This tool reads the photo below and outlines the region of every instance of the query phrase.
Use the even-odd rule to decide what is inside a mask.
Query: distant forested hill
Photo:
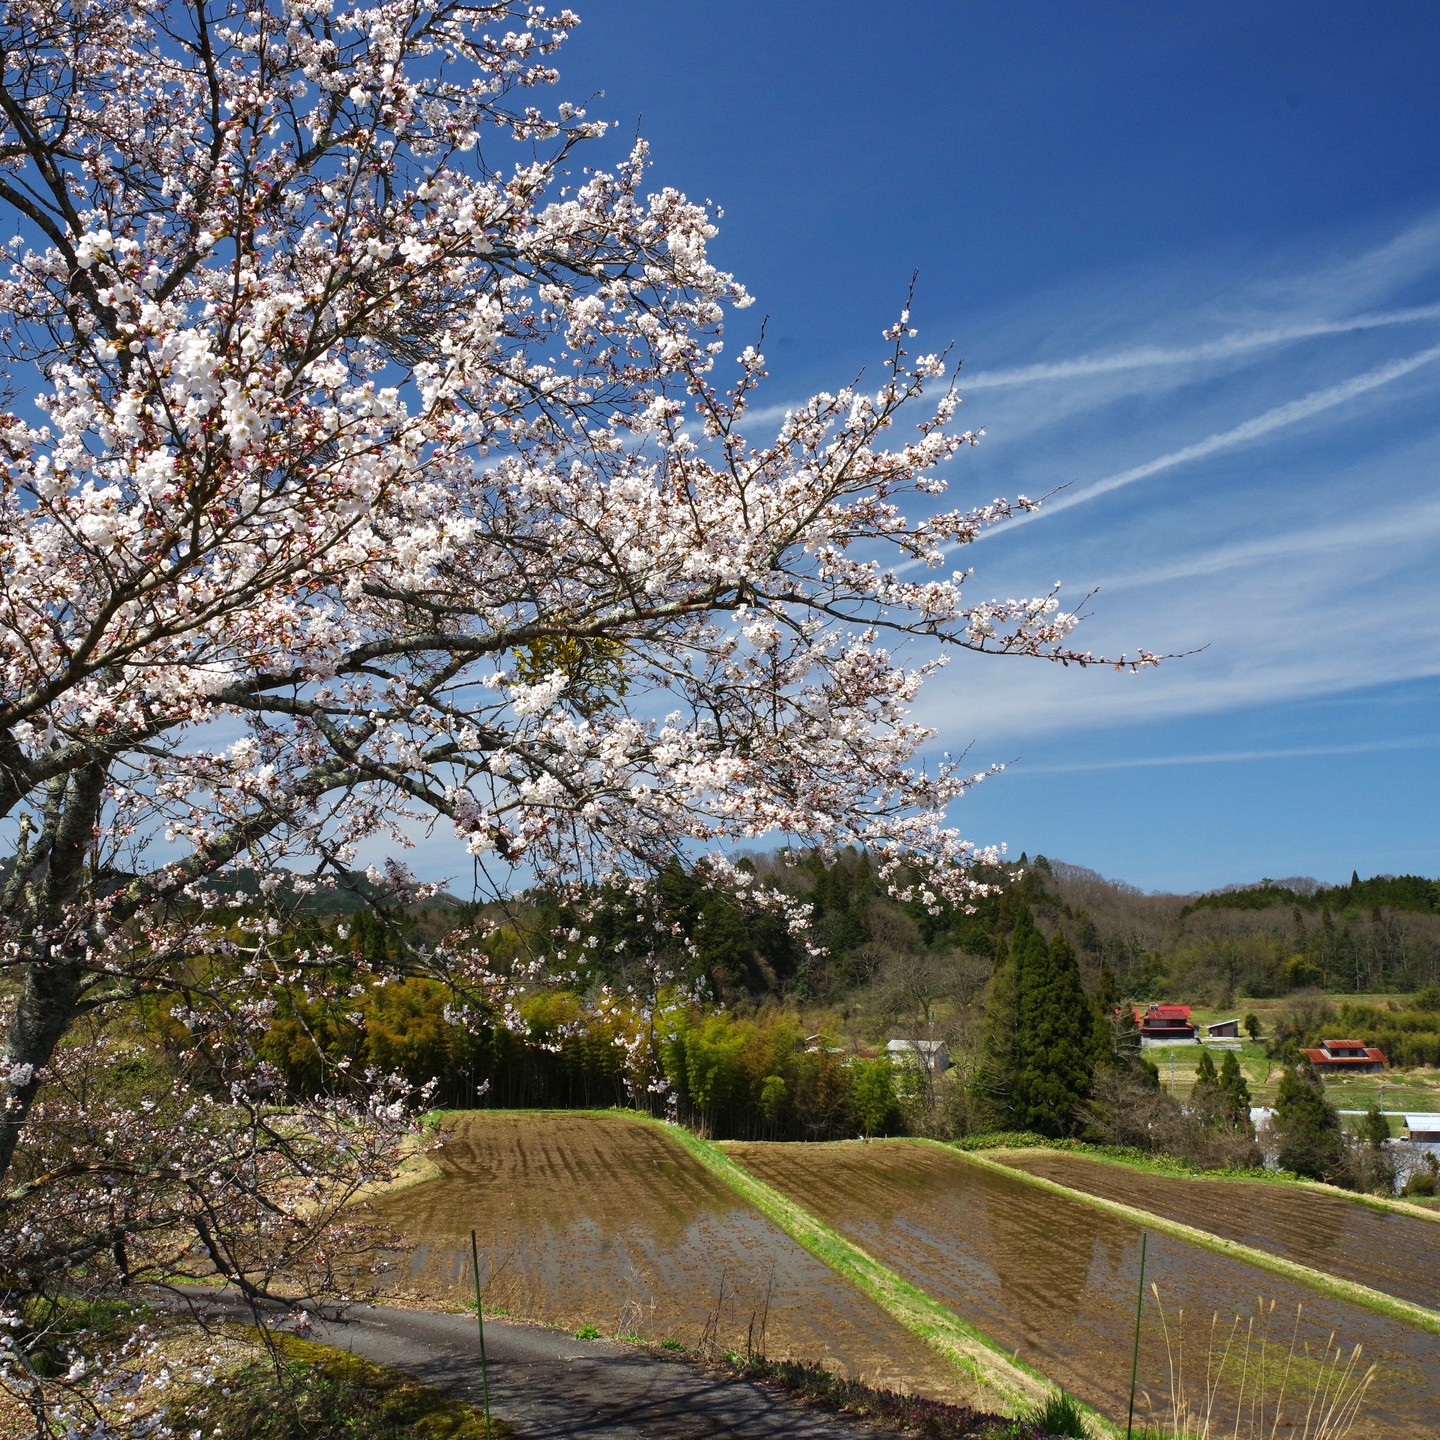
[[[901,875],[902,899],[888,894],[873,856],[847,849],[826,862],[814,853],[759,853],[741,860],[758,890],[776,890],[810,910],[810,944],[797,940],[775,908],[716,886],[677,861],[665,869],[642,896],[598,893],[584,931],[599,931],[599,944],[568,950],[561,939],[583,919],[574,903],[537,888],[505,906],[505,918],[531,955],[553,954],[560,968],[591,983],[625,983],[631,973],[657,959],[685,982],[705,981],[714,997],[729,1004],[773,998],[804,1004],[843,1005],[850,996],[885,1006],[907,996],[972,1003],[988,980],[997,946],[1009,936],[1018,906],[1027,906],[1047,939],[1062,930],[1076,950],[1087,985],[1094,990],[1104,965],[1123,995],[1229,1004],[1236,996],[1273,997],[1313,988],[1342,992],[1409,993],[1440,982],[1440,880],[1417,876],[1353,876],[1347,885],[1326,886],[1304,877],[1265,880],[1199,895],[1151,894],[1078,865],[1026,855],[979,877],[1001,884],[966,910],[929,898],[919,877]],[[296,915],[350,916],[369,906],[373,886],[359,873],[342,884],[292,897]],[[427,930],[470,908],[449,895],[430,900],[415,919]],[[215,887],[241,906],[255,893],[256,877],[237,870]]]
[[[1440,881],[1414,876],[1353,877],[1347,886],[1325,886],[1304,878],[1265,881],[1199,896],[1147,893],[1078,865],[1025,855],[987,876],[1002,887],[964,910],[927,897],[921,881],[899,899],[888,894],[873,857],[848,849],[827,862],[815,854],[750,856],[744,863],[760,887],[774,888],[810,907],[812,949],[797,942],[773,912],[713,887],[678,864],[658,879],[648,904],[623,906],[602,927],[603,944],[585,962],[595,974],[625,967],[658,947],[692,978],[707,978],[721,1000],[774,997],[807,1003],[840,1004],[853,995],[882,1006],[905,994],[971,1003],[987,982],[997,946],[1010,934],[1018,906],[1027,906],[1047,939],[1062,930],[1079,955],[1082,973],[1093,991],[1105,966],[1121,993],[1138,998],[1173,998],[1229,1005],[1237,996],[1272,997],[1312,988],[1346,992],[1412,992],[1440,981]],[[549,927],[571,923],[568,913],[554,912]]]

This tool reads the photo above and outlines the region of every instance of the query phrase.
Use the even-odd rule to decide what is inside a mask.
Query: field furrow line
[[[1020,1361],[968,1322],[832,1229],[805,1209],[736,1163],[715,1146],[679,1126],[636,1118],[654,1125],[797,1242],[911,1331],[991,1390],[1002,1405],[1014,1411],[1030,1405],[1054,1388],[1053,1382],[1032,1367]],[[1111,1434],[1109,1423],[1102,1415],[1086,1407],[1100,1433]]]
[[[1440,1312],[1329,1273],[1219,1235],[1137,1206],[1091,1194],[973,1152],[958,1152],[938,1141],[916,1140],[907,1143],[937,1146],[986,1169],[1018,1179],[1031,1186],[1212,1251],[1242,1261],[1318,1291],[1440,1336]]]

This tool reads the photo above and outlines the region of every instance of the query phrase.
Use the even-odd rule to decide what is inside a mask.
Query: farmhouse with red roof
[[[1347,1039],[1343,1040],[1322,1040],[1319,1049],[1306,1049],[1302,1051],[1317,1072],[1337,1074],[1378,1072],[1387,1066],[1387,1058],[1381,1050],[1367,1046],[1361,1041]]]
[[[1196,1027],[1190,1020],[1191,1010],[1188,1005],[1151,1004],[1145,1011],[1135,1010],[1135,1018],[1142,1040],[1160,1041],[1170,1043],[1196,1040]]]

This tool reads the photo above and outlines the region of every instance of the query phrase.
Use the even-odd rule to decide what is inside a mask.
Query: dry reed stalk
[[[1278,1385],[1271,1394],[1270,1371],[1280,1346],[1270,1341],[1275,1301],[1258,1300],[1256,1315],[1235,1318],[1221,1347],[1217,1341],[1219,1317],[1213,1314],[1206,1358],[1203,1401],[1192,1402],[1186,1388],[1183,1326],[1184,1310],[1178,1312],[1173,1334],[1157,1285],[1152,1284],[1166,1349],[1170,1388],[1170,1432],[1173,1440],[1319,1440],[1344,1440],[1356,1419],[1375,1372],[1374,1364],[1360,1370],[1361,1346],[1356,1345],[1346,1357],[1330,1334],[1320,1357],[1311,1357],[1309,1344],[1299,1340],[1303,1308],[1297,1305],[1291,1337],[1284,1350]],[[1287,1421],[1285,1411],[1297,1370],[1297,1360],[1312,1370],[1303,1422]],[[1223,1402],[1222,1391],[1237,1361],[1239,1366],[1233,1421],[1227,1438],[1217,1411]]]

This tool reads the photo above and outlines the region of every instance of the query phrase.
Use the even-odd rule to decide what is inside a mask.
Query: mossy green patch
[[[1173,1156],[1142,1151],[1134,1147],[1046,1137],[1030,1132],[1007,1132],[983,1133],[948,1142],[950,1147],[964,1153],[1018,1151],[1039,1149],[1103,1160],[1147,1173],[1170,1176],[1192,1176],[1198,1174],[1208,1178],[1235,1180],[1263,1180],[1274,1184],[1293,1185],[1309,1183],[1288,1172],[1277,1172],[1258,1167],[1238,1167],[1198,1170],[1190,1163]]]
[[[176,1429],[201,1430],[215,1440],[505,1440],[514,1433],[504,1421],[492,1417],[488,1427],[482,1411],[407,1376],[339,1350],[288,1335],[271,1333],[266,1340],[272,1354],[244,1366],[222,1386],[199,1387],[171,1405],[167,1419]]]

